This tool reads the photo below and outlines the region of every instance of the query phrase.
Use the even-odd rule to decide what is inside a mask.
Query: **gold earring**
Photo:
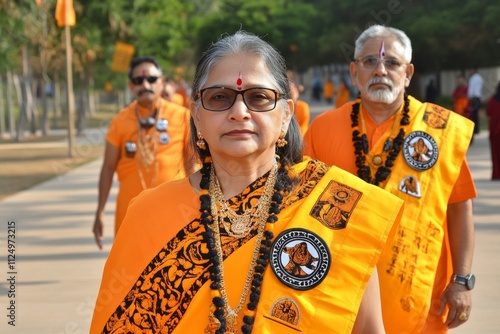
[[[197,136],[198,137],[198,141],[196,143],[197,147],[202,150],[206,150],[206,142],[203,137],[202,133],[199,130]]]
[[[279,137],[276,144],[279,148],[282,148],[288,144],[288,142],[284,139],[285,135],[286,134],[284,129],[282,129]]]

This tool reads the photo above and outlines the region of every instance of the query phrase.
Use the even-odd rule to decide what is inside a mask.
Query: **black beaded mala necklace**
[[[382,151],[387,152],[387,158],[384,164],[380,164],[375,173],[375,177],[372,177],[370,166],[366,165],[366,156],[369,152],[369,147],[366,133],[361,133],[359,126],[360,100],[355,103],[352,106],[351,118],[353,131],[352,134],[352,139],[354,146],[356,158],[357,174],[362,179],[377,186],[388,178],[394,165],[394,161],[400,152],[404,141],[405,135],[404,127],[409,124],[409,102],[408,95],[405,91],[404,96],[404,102],[403,111],[400,122],[400,127],[398,135],[393,139],[389,137],[385,142]]]
[[[200,182],[201,222],[205,227],[203,238],[206,243],[209,250],[208,254],[210,258],[212,265],[209,269],[211,283],[210,287],[212,291],[212,302],[215,309],[213,313],[218,323],[218,327],[215,331],[216,334],[222,334],[226,333],[227,327],[225,309],[225,303],[220,293],[221,285],[221,279],[220,262],[216,247],[216,243],[212,227],[214,220],[211,214],[211,199],[209,191],[210,185],[211,164],[212,160],[207,151],[206,153],[201,170],[202,177]],[[244,334],[250,334],[253,328],[255,312],[260,298],[261,286],[265,269],[268,263],[270,248],[274,235],[272,231],[275,223],[278,219],[280,208],[283,198],[282,192],[283,186],[277,181],[274,186],[274,191],[269,209],[269,214],[265,226],[263,237],[259,251],[259,255],[255,265],[249,299],[243,320],[244,323],[241,329]],[[278,175],[281,173],[287,173],[285,169],[279,161],[279,156],[277,156],[278,166]]]

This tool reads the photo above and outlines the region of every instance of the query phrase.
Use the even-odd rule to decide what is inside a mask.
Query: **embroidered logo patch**
[[[404,141],[403,150],[403,156],[410,167],[416,170],[423,171],[432,168],[435,164],[438,158],[438,149],[436,141],[428,134],[422,131],[414,131],[409,134]]]
[[[284,284],[296,290],[309,290],[320,284],[327,274],[331,263],[331,257],[328,246],[319,236],[308,230],[298,228],[284,231],[277,236],[271,247],[270,258],[270,264],[273,271],[280,281]]]
[[[330,182],[316,202],[309,214],[324,225],[332,229],[342,229],[346,227],[351,214],[362,195],[362,193],[343,184],[331,180]]]
[[[423,117],[423,121],[431,127],[438,129],[442,129],[446,128],[450,113],[450,110],[445,109],[439,106],[431,104],[429,109],[426,110]]]
[[[275,302],[272,307],[270,311],[271,316],[280,320],[288,323],[292,325],[297,326],[300,320],[300,311],[298,306],[296,302],[290,298],[284,297]]]
[[[420,186],[420,184],[417,178],[413,176],[407,176],[400,182],[399,187],[398,189],[403,192],[409,195],[419,198],[421,197]]]

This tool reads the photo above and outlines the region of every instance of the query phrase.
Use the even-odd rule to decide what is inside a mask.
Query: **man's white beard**
[[[366,96],[370,101],[384,103],[391,104],[396,101],[397,98],[401,90],[402,89],[398,89],[398,91],[392,90],[382,89],[378,89],[376,90],[369,90],[366,92]]]
[[[396,87],[392,81],[387,78],[383,77],[375,77],[370,80],[366,85],[364,90],[365,90],[364,94],[366,98],[373,102],[377,102],[391,104],[396,101],[397,98],[402,91],[403,87]],[[389,86],[385,89],[370,89],[371,85],[376,83],[385,84]]]

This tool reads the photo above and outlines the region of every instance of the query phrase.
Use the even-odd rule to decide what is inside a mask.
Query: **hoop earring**
[[[203,137],[202,133],[199,130],[197,134],[198,140],[196,143],[197,147],[201,150],[206,150],[206,142]]]
[[[284,129],[282,129],[279,137],[276,143],[276,146],[277,144],[278,148],[282,148],[288,144],[288,142],[284,139],[285,135],[286,134]]]

